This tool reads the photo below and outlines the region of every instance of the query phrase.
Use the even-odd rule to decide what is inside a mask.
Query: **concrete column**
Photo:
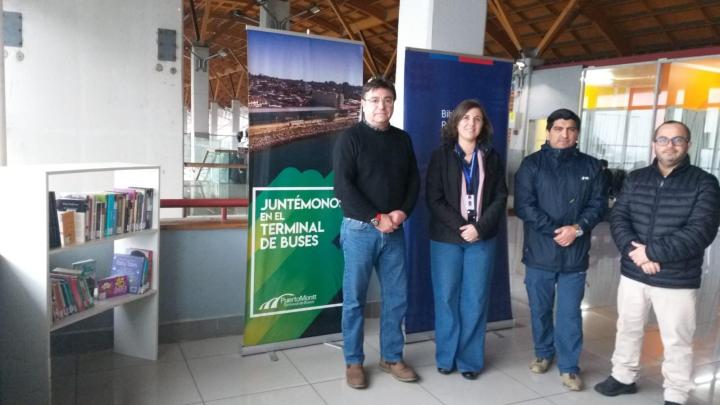
[[[288,0],[267,0],[260,6],[260,13],[259,26],[262,27],[286,30],[290,30],[290,23],[289,19],[290,15],[290,5]]]
[[[393,125],[402,128],[404,115],[403,107],[405,49],[409,47],[474,55],[483,55],[487,5],[487,1],[469,0],[455,0],[451,1],[433,0],[400,0],[399,11],[396,78],[395,84],[399,102],[395,104],[395,111],[391,121]]]
[[[200,157],[195,155],[199,153],[196,146],[198,139],[209,140],[209,122],[208,118],[209,96],[208,58],[209,54],[209,48],[204,46],[194,45],[191,49],[191,104],[192,124],[190,140],[190,158],[192,162],[197,162]]]
[[[7,166],[7,148],[5,108],[5,92],[4,55],[3,19],[1,14],[3,10],[3,1],[0,0],[0,51],[3,51],[0,55],[0,166]]]
[[[218,120],[219,106],[217,102],[210,102],[209,119],[209,134],[213,135],[217,135],[218,131]]]
[[[232,99],[231,102],[232,124],[232,132],[235,134],[240,131],[241,127],[241,109],[242,105],[238,99]]]

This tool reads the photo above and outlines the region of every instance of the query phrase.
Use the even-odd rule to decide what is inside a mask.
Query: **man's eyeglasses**
[[[688,138],[682,136],[678,136],[671,138],[670,138],[662,136],[657,138],[653,141],[659,145],[664,146],[665,146],[671,143],[675,146],[679,146],[684,145],[689,142]]]
[[[381,98],[375,97],[368,99],[363,99],[367,102],[374,105],[378,105],[381,103],[385,105],[385,106],[389,106],[393,105],[394,101],[394,99],[390,97]]]

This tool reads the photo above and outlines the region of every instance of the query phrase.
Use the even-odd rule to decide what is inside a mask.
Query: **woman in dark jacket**
[[[494,266],[496,237],[500,220],[504,218],[507,194],[503,166],[499,156],[491,147],[492,126],[483,108],[477,100],[464,100],[455,108],[442,132],[442,144],[433,154],[428,168],[426,190],[427,203],[431,212],[430,230],[431,246],[431,269],[435,306],[436,363],[440,373],[448,374],[457,368],[466,379],[475,379],[484,366],[484,348],[490,285]]]

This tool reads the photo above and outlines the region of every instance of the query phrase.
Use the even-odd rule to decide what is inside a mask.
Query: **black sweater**
[[[460,234],[459,228],[467,223],[460,211],[460,197],[463,179],[459,160],[452,144],[445,144],[433,152],[427,173],[426,188],[427,203],[431,213],[430,230],[430,238],[436,241],[450,243],[465,243]],[[481,240],[488,240],[497,235],[500,221],[504,216],[507,197],[507,190],[502,162],[498,154],[486,145],[480,145],[480,149],[483,156],[484,179],[483,183],[481,215],[474,224]]]
[[[348,129],[339,138],[334,149],[333,162],[335,195],[342,201],[343,216],[362,221],[369,221],[378,213],[387,213],[400,209],[409,216],[416,203],[419,189],[419,177],[416,160],[410,137],[407,133],[391,125],[386,131],[377,130],[362,122]]]
[[[689,156],[666,177],[661,176],[656,159],[651,166],[632,172],[624,182],[622,191],[612,210],[610,220],[612,235],[621,255],[621,271],[624,276],[649,285],[667,288],[700,288],[704,250],[713,242],[720,224],[720,187],[715,177],[690,163]],[[653,275],[648,275],[635,265],[628,255],[634,248],[630,245],[633,241],[645,244],[647,257],[660,264],[661,271]]]

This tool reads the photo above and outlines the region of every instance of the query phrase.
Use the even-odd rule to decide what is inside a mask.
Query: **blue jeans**
[[[484,354],[485,336],[488,313],[489,293],[493,273],[496,241],[492,240],[458,244],[431,241],[431,270],[435,307],[436,364],[438,368],[453,369],[457,368],[460,372],[480,372],[484,366]]]
[[[557,362],[560,373],[579,373],[579,368],[578,364],[583,342],[582,317],[580,306],[584,295],[587,271],[566,273],[546,271],[526,266],[526,274],[525,281],[531,315],[532,330],[536,357],[550,359],[557,353]],[[557,307],[554,321],[553,314],[557,290]]]
[[[343,250],[345,263],[343,281],[343,299],[342,326],[345,360],[347,364],[362,364],[364,360],[363,344],[364,310],[368,285],[373,268],[376,269],[381,289],[380,347],[382,359],[392,362],[402,360],[402,353],[404,342],[402,323],[406,313],[407,303],[407,277],[405,263],[405,250],[404,233],[402,228],[388,234],[382,233],[368,223],[344,217],[341,226],[340,239]]]

